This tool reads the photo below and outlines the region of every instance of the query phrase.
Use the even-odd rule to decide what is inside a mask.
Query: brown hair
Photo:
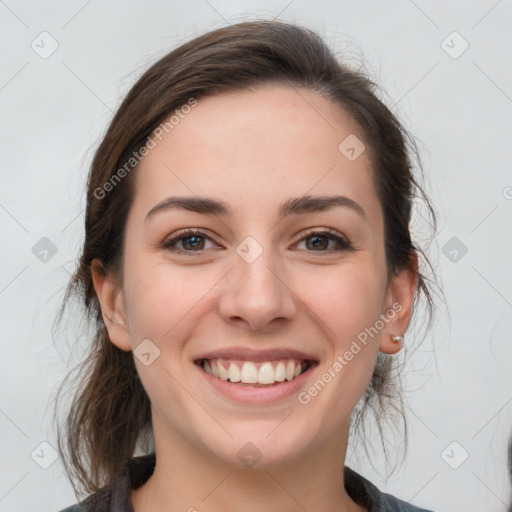
[[[79,298],[85,318],[93,322],[94,335],[87,357],[78,367],[81,379],[65,422],[65,440],[57,425],[59,450],[76,492],[92,493],[115,480],[136,452],[146,453],[153,448],[150,401],[138,377],[132,353],[120,350],[109,339],[91,277],[91,261],[98,257],[106,270],[120,273],[126,220],[134,195],[133,181],[137,166],[107,190],[105,185],[145,144],[155,128],[191,99],[272,84],[306,88],[318,92],[355,120],[370,152],[375,184],[384,214],[385,250],[388,274],[410,266],[413,250],[423,255],[423,264],[431,265],[421,250],[413,245],[409,230],[414,197],[423,197],[435,227],[435,216],[429,201],[412,172],[411,155],[418,160],[416,146],[395,116],[377,97],[375,84],[362,72],[353,70],[339,61],[318,35],[303,27],[276,21],[257,20],[233,25],[211,31],[184,44],[163,57],[146,71],[129,91],[110,124],[94,156],[88,178],[84,241],[78,266],[68,285],[57,322],[71,298]],[[382,418],[401,419],[406,428],[403,398],[399,379],[393,378],[394,359],[380,353],[371,382],[354,413],[353,431],[365,438],[366,415],[371,411],[377,422],[385,454],[386,448],[382,432]],[[421,294],[425,297],[430,323],[434,309],[430,282],[418,271],[418,286],[413,310]],[[401,441],[406,445],[407,429]]]

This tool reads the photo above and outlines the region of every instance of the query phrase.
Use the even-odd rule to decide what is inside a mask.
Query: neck
[[[242,509],[247,512],[258,512],[271,509],[286,512],[310,510],[330,510],[338,512],[361,512],[366,510],[351,499],[345,490],[343,473],[348,435],[348,426],[340,435],[337,446],[326,446],[320,451],[317,447],[309,453],[302,453],[300,457],[286,463],[260,468],[236,468],[183,441],[171,440],[157,427],[158,423],[153,421],[156,452],[156,464],[153,474],[146,483],[131,494],[132,504],[135,512],[146,512],[157,510],[164,512],[174,510],[210,512],[234,512]]]

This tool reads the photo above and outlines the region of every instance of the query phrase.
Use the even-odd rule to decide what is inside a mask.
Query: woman
[[[78,293],[97,328],[81,385],[66,422],[67,455],[59,434],[59,446],[69,474],[89,497],[66,511],[207,511],[254,510],[363,511],[422,510],[384,493],[344,464],[350,431],[364,435],[365,417],[372,410],[379,421],[401,407],[401,396],[390,376],[417,300],[424,295],[430,308],[431,297],[409,229],[413,197],[422,192],[411,172],[410,141],[395,116],[376,98],[371,81],[339,63],[317,35],[296,25],[257,20],[218,29],[186,43],[157,62],[136,82],[117,112],[94,157],[88,183],[85,240],[79,266],[69,286],[65,300]]]

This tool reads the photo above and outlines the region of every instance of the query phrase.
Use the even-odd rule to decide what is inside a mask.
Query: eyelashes
[[[355,250],[351,243],[343,236],[336,231],[331,229],[312,229],[301,237],[298,241],[293,244],[295,246],[306,242],[305,249],[308,252],[333,254],[333,252],[350,251]],[[179,232],[164,241],[159,248],[175,253],[179,253],[191,255],[195,253],[201,254],[202,252],[211,248],[222,248],[214,242],[211,237],[199,230],[191,229],[187,229]],[[207,247],[209,241],[215,247]],[[309,245],[307,241],[313,241]],[[333,243],[336,247],[330,247]]]
[[[314,248],[312,252],[320,252],[343,251],[352,250],[353,248],[349,241],[344,237],[338,234],[333,230],[326,229],[328,230],[313,230],[303,236],[298,242],[301,243],[308,240],[315,240],[315,241],[312,247]],[[320,249],[322,246],[322,239],[328,243],[331,242],[335,242],[338,247],[334,249],[328,247],[326,251],[322,250],[318,251],[319,246],[317,242],[320,242]]]
[[[192,243],[191,247],[193,247],[193,252],[199,252],[200,250],[204,250],[204,244],[198,243],[198,239],[206,239],[212,241],[211,238],[204,233],[200,231],[188,229],[183,231],[182,231],[170,238],[163,242],[161,248],[175,252],[185,251],[186,252],[191,252],[182,247],[181,249],[176,249],[177,243],[184,240],[189,240],[196,239]]]

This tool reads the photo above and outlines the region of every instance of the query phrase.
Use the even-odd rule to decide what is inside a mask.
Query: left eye
[[[307,235],[306,237],[302,238],[298,245],[304,243],[307,250],[310,250],[318,252],[323,252],[327,250],[346,250],[352,248],[348,242],[348,241],[334,234],[327,232],[315,232]],[[333,243],[335,247],[332,247]]]

